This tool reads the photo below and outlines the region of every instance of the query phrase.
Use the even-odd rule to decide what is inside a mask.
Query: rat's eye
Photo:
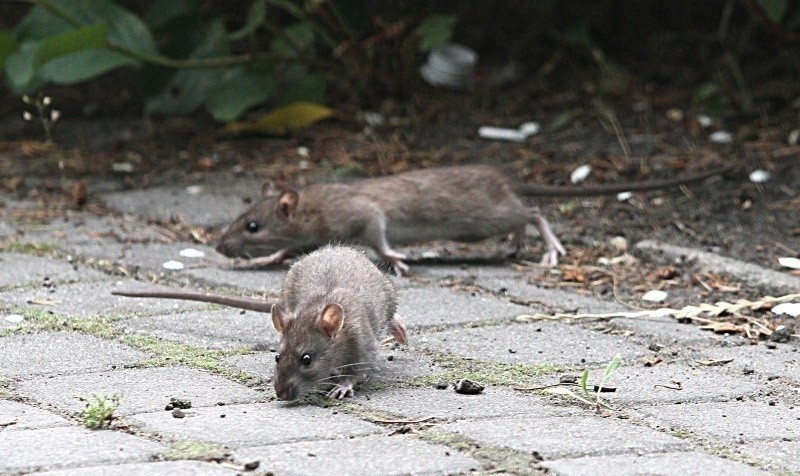
[[[251,233],[255,233],[259,231],[260,227],[259,223],[255,221],[251,221],[247,223],[246,227],[247,231]]]
[[[276,354],[275,356],[275,360],[277,364],[280,360],[280,354]]]
[[[302,364],[308,366],[306,365],[310,365],[312,358],[309,354],[304,354],[301,359]]]

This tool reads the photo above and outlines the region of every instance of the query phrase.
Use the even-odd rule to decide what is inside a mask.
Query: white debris
[[[730,132],[726,131],[716,131],[710,135],[710,139],[712,142],[724,144],[731,143],[733,140],[733,136]]]
[[[23,321],[24,320],[24,316],[16,314],[11,314],[4,317],[4,320],[10,323],[19,323]]]
[[[132,163],[128,162],[116,162],[111,164],[111,170],[116,173],[133,173],[134,167]]]
[[[437,251],[433,250],[428,250],[430,251],[425,251],[421,253],[421,257],[425,259],[433,259],[440,258],[441,254]]]
[[[792,269],[800,269],[800,259],[792,257],[781,257],[778,261],[781,266]]]
[[[710,127],[713,123],[713,121],[709,116],[705,115],[698,115],[697,119],[702,128],[703,127]]]
[[[642,300],[652,302],[663,302],[667,297],[667,293],[663,291],[659,290],[651,290],[646,293],[642,296]]]
[[[165,262],[162,264],[163,268],[171,270],[180,270],[184,269],[184,264],[180,262],[172,260]]]
[[[370,111],[363,111],[363,118],[367,125],[374,127],[382,125],[384,122],[384,118],[382,114],[378,112]]]
[[[427,63],[421,66],[420,73],[426,82],[434,86],[444,86],[457,89],[473,86],[474,78],[474,68],[478,60],[478,54],[466,46],[454,43],[447,43],[431,51]]]
[[[625,202],[631,199],[633,195],[633,193],[628,191],[624,192],[621,192],[617,194],[617,200],[621,202]]]
[[[502,128],[490,126],[483,126],[479,128],[478,133],[480,137],[485,139],[502,140],[521,142],[525,140],[526,136],[518,129]]]
[[[570,182],[575,183],[581,182],[588,178],[592,170],[591,165],[585,164],[578,167],[572,172],[570,176]]]
[[[667,109],[666,114],[667,118],[675,122],[679,122],[683,120],[684,116],[684,112],[677,108],[673,108],[668,110]]]
[[[625,237],[617,236],[610,239],[609,242],[615,249],[622,252],[627,251],[628,247],[628,243]]]
[[[310,165],[309,161],[305,160],[301,160],[298,164],[299,168],[305,170],[309,168],[310,166]]]
[[[204,252],[193,248],[188,248],[184,249],[179,252],[180,256],[190,258],[202,258],[206,255],[205,254]]]
[[[296,152],[298,156],[303,157],[309,157],[310,153],[308,148],[304,146],[300,146],[296,148]]]
[[[186,187],[186,192],[190,195],[198,195],[204,192],[205,188],[203,186],[199,185],[194,185]]]
[[[772,308],[772,312],[776,314],[785,314],[794,317],[800,317],[800,303],[782,303]]]
[[[752,171],[749,175],[750,182],[759,183],[763,183],[770,180],[771,176],[770,172],[762,169]]]
[[[798,145],[798,142],[800,142],[800,129],[794,129],[789,133],[787,141],[789,145]]]
[[[519,131],[526,137],[537,134],[539,133],[541,129],[540,125],[536,122],[526,122],[519,127]]]

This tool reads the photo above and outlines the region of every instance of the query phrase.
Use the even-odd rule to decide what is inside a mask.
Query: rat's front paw
[[[350,398],[354,396],[353,386],[352,382],[347,381],[340,384],[336,384],[333,389],[328,392],[327,396],[332,399],[340,400],[343,398]]]

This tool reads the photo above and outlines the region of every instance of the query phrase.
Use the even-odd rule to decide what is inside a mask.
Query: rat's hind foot
[[[407,343],[407,334],[405,326],[399,316],[395,315],[390,322],[389,327],[392,335],[397,343],[402,344]]]
[[[537,228],[545,243],[547,251],[543,256],[540,263],[546,266],[556,266],[558,263],[558,254],[565,255],[566,251],[562,244],[554,233],[550,227],[548,222],[538,209],[532,209],[532,220]]]
[[[409,271],[409,267],[402,261],[408,258],[404,254],[396,252],[392,250],[386,250],[381,253],[381,258],[390,263],[391,263],[395,272],[399,276],[406,276]]]
[[[327,394],[328,398],[339,400],[343,398],[350,398],[354,396],[353,383],[350,379],[344,379],[339,383],[337,383]]]
[[[267,256],[260,257],[249,259],[235,259],[233,267],[236,268],[257,268],[266,267],[273,265],[281,264],[288,255],[288,250],[283,249]]]

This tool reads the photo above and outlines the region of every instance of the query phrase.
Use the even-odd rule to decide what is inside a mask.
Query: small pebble
[[[479,394],[483,391],[485,387],[481,385],[471,381],[467,379],[461,379],[455,383],[454,388],[455,392],[460,394],[473,395]]]
[[[723,143],[725,144],[733,142],[733,136],[730,132],[724,131],[718,131],[710,134],[710,141],[717,143]]]
[[[754,374],[755,370],[752,368],[748,366],[745,366],[743,369],[743,374],[745,375],[749,375]]]
[[[780,325],[773,331],[769,338],[770,342],[783,343],[787,343],[791,339],[792,331],[792,326]]]
[[[175,418],[180,419],[185,417],[185,413],[181,410],[177,408],[174,408],[172,411],[172,416]]]
[[[646,293],[642,296],[642,300],[652,302],[663,302],[667,297],[667,293],[663,291],[659,290],[651,290]]]
[[[447,389],[449,386],[450,385],[446,382],[444,382],[443,381],[435,384],[435,388],[441,390]]]
[[[570,180],[572,183],[576,183],[584,181],[591,174],[592,168],[589,164],[585,164],[576,168],[570,175]]]
[[[249,462],[245,464],[244,463],[243,469],[246,471],[253,471],[257,469],[260,465],[260,461],[258,460],[254,460],[256,461]]]
[[[763,183],[767,181],[771,178],[771,174],[767,171],[760,169],[752,171],[749,175],[750,182],[759,183]]]
[[[562,375],[559,379],[559,383],[562,384],[575,384],[579,381],[579,377],[577,375],[567,374],[566,375]]]

